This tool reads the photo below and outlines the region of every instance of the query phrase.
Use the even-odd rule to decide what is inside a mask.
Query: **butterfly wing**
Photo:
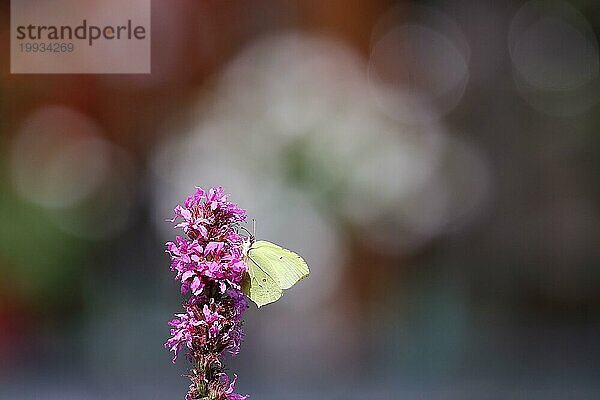
[[[242,285],[242,290],[252,301],[256,303],[258,307],[277,301],[282,296],[283,291],[273,277],[268,274],[254,259],[253,256],[248,255],[246,262],[248,267],[248,275]]]
[[[300,280],[309,275],[309,268],[305,261],[297,254],[272,243],[265,241],[256,241],[248,251],[247,264],[249,268],[249,278],[243,288],[244,292],[250,299],[256,303],[259,307],[277,300],[282,296],[284,289],[288,289]]]
[[[265,241],[256,241],[252,247],[249,253],[257,262],[278,284],[281,289],[288,289],[300,280],[309,275],[309,268],[305,261],[297,254],[272,243]]]

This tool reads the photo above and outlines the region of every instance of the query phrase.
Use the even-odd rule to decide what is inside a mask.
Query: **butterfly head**
[[[249,251],[254,241],[254,238],[252,237],[249,237],[245,238],[242,244],[242,255],[244,259],[246,259]]]
[[[256,229],[255,224],[255,220],[253,220],[254,227],[252,233],[247,230],[246,228],[242,227],[248,234],[248,237],[245,238],[242,245],[242,250],[243,258],[246,259],[249,251],[255,241],[255,233]]]

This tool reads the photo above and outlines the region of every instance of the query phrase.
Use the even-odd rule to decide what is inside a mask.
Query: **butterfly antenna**
[[[251,220],[253,221],[253,237],[256,237],[256,221],[255,219]]]
[[[253,236],[252,232],[249,231],[246,227],[242,226],[240,228],[242,229],[252,237]]]

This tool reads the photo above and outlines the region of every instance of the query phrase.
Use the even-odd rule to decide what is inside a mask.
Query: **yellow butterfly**
[[[242,291],[259,307],[276,301],[283,296],[283,290],[288,289],[302,279],[308,276],[310,272],[307,264],[298,254],[267,241],[255,241],[253,236],[244,243],[245,261],[248,267],[248,273],[242,284]]]

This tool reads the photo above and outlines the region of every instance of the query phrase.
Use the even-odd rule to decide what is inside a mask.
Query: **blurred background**
[[[184,359],[173,367],[170,354],[162,346],[168,336],[167,322],[182,301],[163,246],[176,232],[164,220],[195,186],[222,185],[257,223],[257,235],[302,253],[311,267],[312,277],[286,293],[281,302],[246,313],[246,342],[229,369],[239,375],[238,390],[261,399],[600,399],[600,220],[598,176],[600,168],[599,4],[592,0],[555,1],[467,0],[441,1],[339,0],[280,1],[154,0],[152,8],[152,75],[9,75],[9,1],[0,6],[0,399],[182,399],[187,389]]]

